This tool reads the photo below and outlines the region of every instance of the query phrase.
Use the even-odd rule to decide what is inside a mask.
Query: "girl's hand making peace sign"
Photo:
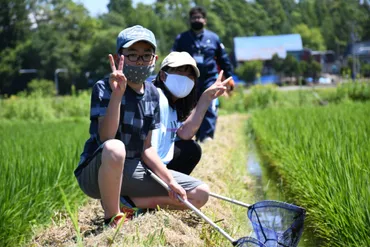
[[[225,92],[227,88],[226,86],[228,83],[232,78],[231,76],[223,81],[222,82],[223,70],[221,70],[219,74],[217,79],[214,84],[207,89],[205,90],[203,94],[207,95],[210,100],[211,100],[215,99],[221,95]]]

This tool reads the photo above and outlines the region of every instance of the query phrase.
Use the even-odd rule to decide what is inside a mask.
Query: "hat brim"
[[[134,39],[136,40],[132,40],[123,45],[122,48],[128,48],[133,45],[133,44],[138,42],[140,41],[144,41],[152,45],[154,49],[155,52],[156,48],[156,45],[152,42],[146,39]]]
[[[198,68],[193,64],[189,63],[185,63],[181,61],[177,61],[167,65],[166,66],[174,68],[172,67],[178,67],[188,65],[192,66],[196,74],[197,79],[200,75],[200,72]]]

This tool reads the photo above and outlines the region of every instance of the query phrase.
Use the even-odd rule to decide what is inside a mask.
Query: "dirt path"
[[[78,221],[83,241],[82,246],[223,246],[227,244],[226,240],[190,211],[175,211],[161,210],[154,213],[147,213],[125,224],[114,238],[114,230],[103,230],[103,213],[98,200],[90,200],[86,205],[80,208],[78,215]],[[253,183],[244,172],[236,172],[234,165],[245,166],[246,160],[246,152],[243,148],[245,144],[245,138],[240,137],[245,134],[245,122],[248,116],[242,115],[228,115],[219,118],[215,139],[202,145],[203,153],[202,159],[196,168],[192,175],[206,182],[213,192],[229,196],[234,193],[230,190],[230,182],[236,183],[240,190],[235,189],[244,201],[253,197],[252,193],[248,193],[245,188],[253,189]],[[37,233],[29,246],[77,246],[76,232],[70,219],[67,215],[58,213],[55,217],[54,223],[48,228]],[[233,207],[212,197],[202,211],[214,221],[222,220],[218,224],[229,232],[236,235],[241,228],[235,215]],[[240,159],[235,163],[235,152],[240,152]],[[247,172],[242,166],[241,171]]]

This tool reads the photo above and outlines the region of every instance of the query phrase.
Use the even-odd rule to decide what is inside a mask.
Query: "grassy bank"
[[[323,245],[330,246],[370,246],[369,232],[368,227],[370,223],[370,184],[369,180],[370,140],[370,123],[368,118],[370,113],[370,103],[346,103],[337,105],[329,105],[325,107],[293,107],[281,109],[269,109],[253,112],[252,123],[258,146],[264,155],[280,174],[291,197],[297,202],[308,210],[308,221],[317,236],[325,240]]]
[[[98,201],[90,200],[87,205],[80,207],[78,213],[78,222],[84,246],[107,246],[111,243],[115,246],[229,246],[228,241],[206,223],[201,220],[191,211],[181,212],[161,210],[153,214],[145,214],[124,225],[122,230],[114,237],[115,232],[111,230],[102,231],[103,213]],[[217,193],[250,203],[253,197],[253,182],[248,179],[245,168],[246,160],[246,145],[245,124],[247,120],[246,115],[231,115],[219,119],[215,141],[206,143],[202,146],[203,150],[203,156],[201,162],[196,168],[193,175],[209,184],[213,192]],[[209,202],[202,210],[208,217],[215,221],[234,238],[249,235],[251,231],[249,226],[245,208],[211,198]],[[69,216],[64,210],[54,211],[53,224],[45,228],[34,227],[35,235],[28,246],[43,246],[47,245],[66,246],[76,246],[76,232]],[[79,204],[72,200],[68,201],[75,209]]]

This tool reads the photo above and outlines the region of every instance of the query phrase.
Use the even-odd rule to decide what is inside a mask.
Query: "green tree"
[[[330,17],[330,13],[328,3],[327,5],[328,1],[327,0],[323,1],[322,0],[318,1],[317,0],[313,1],[313,7],[317,20],[317,25],[315,26],[321,26],[327,18],[328,17]]]
[[[264,8],[271,20],[270,25],[270,27],[274,34],[278,34],[282,33],[282,27],[284,27],[287,22],[287,18],[280,0],[256,0],[256,2],[262,6]]]
[[[269,29],[270,20],[267,13],[259,3],[247,3],[243,0],[233,0],[229,1],[223,0],[218,1],[214,1],[209,13],[208,22],[208,27],[219,35],[225,46],[230,51],[233,46],[233,38],[239,36],[247,36],[268,34],[267,33]]]
[[[293,16],[292,15],[297,7],[297,4],[295,0],[280,0],[281,4],[287,18],[286,18],[281,29],[282,33],[291,33],[292,31]]]
[[[370,77],[370,64],[363,64],[361,68],[361,72],[364,77]]]
[[[299,75],[300,70],[299,65],[299,64],[296,58],[291,55],[287,55],[285,59],[283,61],[282,65],[284,74],[289,76],[291,77]]]
[[[271,64],[272,68],[276,71],[275,72],[279,74],[282,73],[284,69],[283,64],[283,59],[282,59],[276,54],[274,54],[271,60]]]
[[[300,73],[305,77],[311,77],[314,79],[316,79],[319,75],[321,73],[322,67],[321,69],[321,64],[314,60],[313,59],[311,56],[308,61],[300,61],[299,63]]]
[[[352,33],[357,36],[360,41],[366,32],[364,28],[368,22],[369,18],[368,13],[366,13],[366,8],[360,4],[360,1],[356,0],[334,0],[332,1],[323,1],[325,2],[330,13],[330,16],[332,20],[332,27],[333,33],[330,33],[330,30],[328,28],[322,29],[322,33],[326,36],[326,32],[329,31],[328,35],[331,37],[325,37],[326,45],[328,49],[343,52],[347,45],[349,40],[351,40],[351,35]],[[323,22],[322,26],[326,24]]]
[[[61,86],[64,92],[68,93],[71,83],[76,84],[78,89],[86,87],[86,74],[93,81],[109,73],[109,65],[106,60],[107,53],[115,53],[115,40],[119,32],[126,27],[139,24],[151,29],[156,34],[160,61],[169,52],[177,35],[189,29],[188,12],[191,7],[197,5],[204,6],[208,13],[207,27],[219,35],[228,52],[233,51],[233,37],[240,36],[269,35],[300,32],[305,46],[315,50],[331,49],[341,54],[346,48],[352,36],[358,41],[370,39],[370,10],[369,1],[349,0],[258,0],[254,1],[236,0],[158,0],[152,5],[140,3],[134,6],[132,0],[110,0],[108,6],[109,12],[96,18],[92,18],[81,4],[75,4],[76,0],[3,0],[0,4],[0,93],[15,93],[20,90],[24,90],[31,79],[44,79],[53,80],[56,68],[68,68],[68,74],[59,74]],[[20,74],[19,69],[36,69],[38,73]],[[312,73],[313,62],[307,62],[307,73]]]
[[[300,22],[293,24],[296,25],[302,23],[306,24],[309,27],[316,27],[318,24],[317,16],[315,12],[314,0],[300,0],[299,2],[298,0],[298,5],[300,16]]]
[[[237,75],[244,80],[249,83],[253,82],[256,79],[257,75],[257,74],[261,74],[263,66],[263,62],[261,61],[249,61],[247,62],[242,63],[244,64],[239,65],[235,72],[236,72]]]
[[[115,12],[126,15],[127,16],[134,12],[133,4],[132,0],[110,0],[107,6],[109,12]]]
[[[31,33],[30,29],[31,23],[28,17],[30,11],[29,7],[32,1],[14,0],[2,0],[0,4],[0,94],[9,94],[12,92],[13,88],[24,87],[24,84],[14,82],[15,78],[21,76],[18,72],[22,67],[23,60],[20,55],[26,48],[29,43],[25,40],[28,40]]]
[[[30,32],[30,28],[31,24],[28,17],[29,13],[28,5],[30,1],[18,0],[2,0],[0,4],[0,52],[7,48],[14,48],[28,36]]]
[[[84,63],[85,53],[88,52],[87,48],[92,39],[95,30],[98,25],[97,21],[89,16],[87,11],[81,4],[77,4],[70,0],[55,0],[53,1],[44,3],[39,5],[39,15],[37,21],[37,27],[34,32],[32,46],[39,59],[37,66],[42,77],[50,80],[54,80],[54,75],[57,68],[63,68],[68,69],[68,74],[64,73],[58,75],[60,84],[60,89],[62,93],[69,93],[71,86],[80,75],[82,67]]]
[[[370,2],[368,1],[364,1],[363,8],[363,10],[365,14],[367,17],[364,21],[364,23],[363,28],[364,32],[362,36],[363,40],[370,40]]]
[[[244,18],[238,16],[234,11],[232,7],[228,1],[225,0],[215,1],[210,11],[208,11],[208,22],[207,24],[209,29],[217,33],[220,37],[226,48],[229,49],[232,47],[232,41],[233,43],[232,37],[239,36],[243,33],[243,29],[239,22],[238,18]]]
[[[158,19],[158,27],[159,31],[155,32],[157,40],[159,40],[158,47],[161,54],[166,55],[168,54],[172,47],[175,39],[179,33],[183,32],[189,29],[189,20],[188,13],[191,7],[191,1],[187,0],[176,1],[174,0],[167,1],[161,0],[157,0],[154,6],[154,12]]]
[[[299,24],[293,28],[293,32],[295,33],[299,33],[301,35],[303,44],[304,46],[313,50],[326,50],[324,40],[321,34],[320,29],[316,28],[309,28],[307,25],[303,24]]]

